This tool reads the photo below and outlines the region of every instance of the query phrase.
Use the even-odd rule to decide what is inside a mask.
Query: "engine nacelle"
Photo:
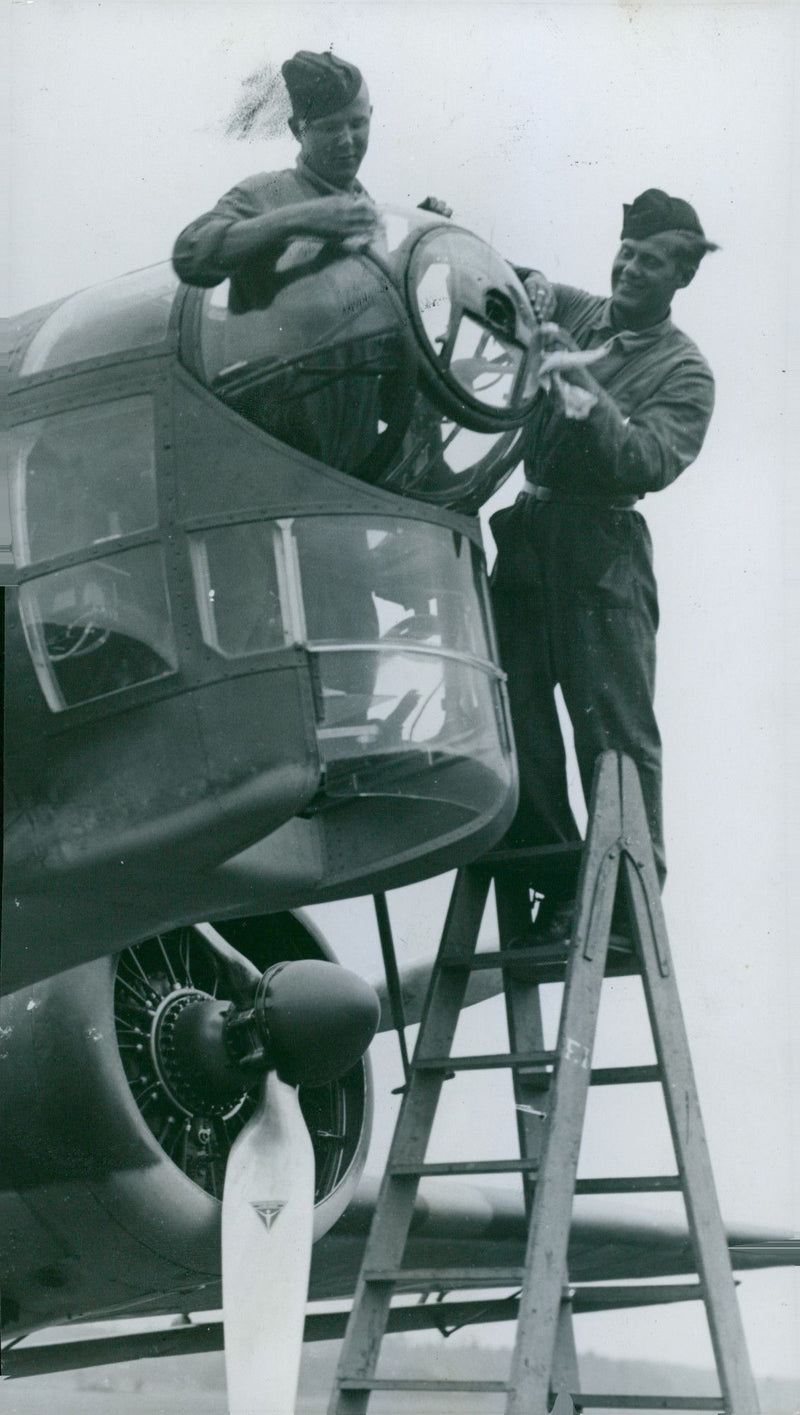
[[[172,1068],[165,1018],[182,1015],[181,999],[224,998],[227,975],[200,930],[188,926],[147,940],[117,956],[102,958],[8,997],[2,1005],[2,1200],[7,1241],[4,1322],[6,1331],[135,1307],[143,1313],[214,1308],[220,1305],[220,1202],[228,1149],[255,1106],[255,1092],[246,1087],[221,1098],[197,1076],[185,1084]],[[315,1239],[326,1233],[348,1205],[364,1166],[371,1125],[372,1099],[370,1070],[365,1057],[334,1083],[300,1087],[301,1103],[314,1147],[316,1163]],[[228,921],[220,927],[230,942],[262,971],[291,959],[336,961],[318,931],[297,913]]]

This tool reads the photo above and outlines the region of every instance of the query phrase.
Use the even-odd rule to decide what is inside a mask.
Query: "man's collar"
[[[328,182],[311,168],[306,161],[301,151],[296,158],[296,166],[300,175],[321,193],[327,195],[359,194],[364,193],[364,189],[356,177],[346,188],[338,187]]]
[[[614,337],[620,347],[632,347],[659,339],[673,328],[670,310],[662,320],[641,330],[636,330],[616,327],[612,322],[611,313],[612,302],[610,297],[599,308],[591,327],[608,338]]]

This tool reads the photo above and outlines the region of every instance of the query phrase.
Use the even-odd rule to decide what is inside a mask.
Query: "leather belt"
[[[559,504],[596,506],[614,510],[630,510],[634,509],[639,498],[634,496],[626,497],[613,501],[603,497],[590,495],[580,496],[563,495],[549,487],[533,484],[526,480],[523,484],[523,492],[538,501]]]

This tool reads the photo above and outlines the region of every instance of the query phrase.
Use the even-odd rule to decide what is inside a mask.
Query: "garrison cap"
[[[663,190],[652,188],[637,196],[632,204],[623,206],[624,215],[621,239],[640,240],[663,232],[676,231],[692,232],[705,241],[705,234],[694,208],[684,200],[671,197]]]
[[[355,98],[363,82],[361,73],[356,66],[338,58],[328,51],[318,54],[308,51],[298,51],[293,57],[282,64],[282,72],[292,104],[293,117],[308,120],[334,113],[346,106]]]

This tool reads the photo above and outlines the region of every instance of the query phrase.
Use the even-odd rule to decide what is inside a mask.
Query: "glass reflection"
[[[167,338],[170,316],[179,282],[169,263],[141,270],[78,293],[65,300],[46,320],[31,340],[20,367],[20,376],[29,376],[77,362],[146,347],[163,342]]]
[[[347,693],[340,687],[343,665],[334,653],[319,653],[319,671],[322,709],[317,734],[325,764],[352,762],[354,758],[394,758],[396,770],[401,770],[398,754],[433,752],[446,756],[495,757],[497,753],[497,685],[492,676],[463,661],[424,655],[411,649],[399,649],[386,655],[350,653],[351,670],[365,682],[370,674],[374,681],[371,693]],[[341,785],[348,795],[353,788],[345,779]]]
[[[293,524],[301,581],[308,644],[385,644],[389,641],[418,642],[486,660],[490,658],[486,625],[478,589],[479,553],[467,537],[427,522],[347,516],[297,518]]]
[[[494,702],[496,670],[490,660],[488,633],[480,590],[480,556],[470,540],[445,528],[413,520],[298,517],[293,526],[302,591],[308,645],[317,661],[320,713],[318,737],[326,763],[431,749],[448,754],[469,745],[472,755],[496,749]]]

